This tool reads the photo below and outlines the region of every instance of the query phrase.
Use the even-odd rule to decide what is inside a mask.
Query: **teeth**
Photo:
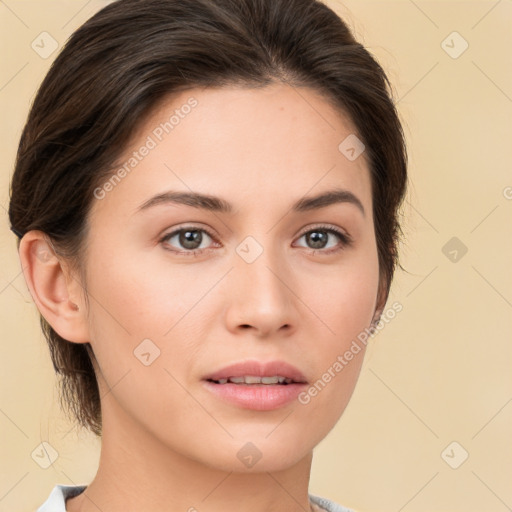
[[[244,379],[245,383],[248,384],[258,384],[262,383],[262,377],[254,376],[245,376]]]
[[[279,382],[279,377],[275,376],[273,377],[263,377],[261,378],[261,382],[264,384],[278,384]]]
[[[289,384],[293,382],[292,379],[286,378],[282,376],[261,377],[257,376],[242,376],[240,377],[231,377],[222,379],[218,379],[216,382],[220,384],[225,384],[229,382],[237,384],[264,384],[268,385],[277,384]]]

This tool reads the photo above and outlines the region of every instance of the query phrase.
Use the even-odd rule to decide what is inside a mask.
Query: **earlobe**
[[[375,326],[379,323],[383,310],[381,309],[377,309],[374,314],[374,315],[372,319],[371,325]]]
[[[375,309],[371,324],[375,325],[379,322],[387,301],[387,285],[385,279],[381,276],[379,283]]]
[[[20,242],[19,255],[25,280],[38,310],[57,333],[66,340],[77,343],[86,343],[90,341],[86,316],[85,306],[82,302],[80,281],[70,275],[69,268],[62,259],[58,257],[47,235],[41,231],[33,230],[26,233]]]

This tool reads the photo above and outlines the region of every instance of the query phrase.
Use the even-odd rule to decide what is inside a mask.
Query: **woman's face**
[[[350,361],[344,356],[359,333],[370,325],[377,303],[379,271],[373,220],[370,173],[350,122],[312,90],[276,85],[260,89],[191,89],[166,102],[138,129],[137,136],[112,173],[117,175],[95,192],[85,261],[89,299],[89,335],[97,361],[105,431],[125,440],[136,432],[178,454],[221,470],[250,471],[245,455],[261,457],[254,469],[265,471],[284,469],[305,457],[335,425],[350,399],[363,361],[363,347]],[[229,374],[292,376],[296,384],[217,383],[206,380],[212,376],[219,380]],[[335,190],[344,192],[334,201],[309,199]],[[218,372],[228,366],[249,361],[257,364],[251,368]],[[298,373],[294,376],[288,367],[271,366],[276,361],[294,366]]]

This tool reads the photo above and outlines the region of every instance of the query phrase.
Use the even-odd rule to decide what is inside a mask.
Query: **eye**
[[[347,234],[335,228],[328,226],[318,226],[307,231],[300,236],[299,240],[303,238],[306,240],[307,248],[313,249],[313,253],[315,253],[319,250],[323,253],[329,254],[343,249],[353,243],[352,238]],[[338,242],[336,244],[336,238]]]
[[[213,235],[203,228],[192,226],[184,226],[165,235],[158,242],[163,244],[165,249],[180,255],[191,256],[197,255],[212,248],[212,242],[219,246]],[[305,238],[307,246],[301,245],[300,246],[312,249],[313,254],[319,251],[325,254],[333,253],[341,250],[349,246],[353,243],[352,238],[347,234],[337,229],[330,226],[318,226],[303,233],[298,240]]]
[[[201,228],[190,226],[177,229],[161,238],[159,242],[165,245],[169,245],[177,250],[165,248],[168,250],[185,255],[194,255],[210,248],[208,242],[213,240],[213,236],[207,231]]]

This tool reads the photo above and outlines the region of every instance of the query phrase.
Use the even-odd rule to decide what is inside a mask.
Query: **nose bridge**
[[[284,325],[290,325],[295,324],[296,316],[293,295],[288,287],[292,278],[289,271],[289,264],[280,248],[270,246],[272,236],[247,236],[236,248],[235,262],[231,282],[231,290],[230,316],[232,327],[236,325],[249,325],[259,330],[267,332],[278,329]]]
[[[235,273],[238,274],[238,278],[244,281],[249,290],[253,291],[250,295],[255,296],[260,294],[273,296],[276,300],[280,296],[285,300],[287,295],[283,289],[284,285],[282,280],[287,272],[286,267],[285,255],[279,253],[279,248],[275,247],[271,245],[272,236],[261,237],[247,236],[236,248],[238,258],[235,267]],[[278,279],[279,274],[283,274],[282,278]]]

